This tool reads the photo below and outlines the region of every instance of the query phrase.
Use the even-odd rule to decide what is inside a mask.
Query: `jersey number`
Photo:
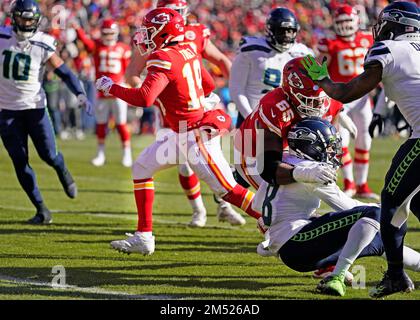
[[[182,73],[183,77],[187,80],[189,95],[191,100],[189,102],[189,110],[196,110],[200,108],[203,103],[204,105],[204,99],[203,95],[198,93],[197,90],[202,91],[202,87],[201,68],[199,60],[195,59],[192,64],[188,62],[183,66]]]
[[[4,57],[5,56],[4,60],[3,71],[3,77],[8,79],[12,78],[14,80],[21,81],[25,81],[29,79],[29,73],[31,60],[31,56],[21,53],[15,53],[6,49],[3,53]],[[12,70],[12,72],[9,71]]]
[[[363,72],[363,68],[364,58],[367,52],[367,48],[358,47],[360,48],[342,50],[338,52],[338,65],[339,73],[344,76],[348,76],[361,74]]]
[[[271,86],[275,88],[279,87],[281,80],[281,74],[280,70],[271,68],[267,68],[264,73],[264,81],[263,79],[264,84]]]
[[[100,60],[99,71],[105,73],[119,74],[121,72],[122,68],[121,59],[121,55],[119,52],[109,51],[101,51],[99,54]]]
[[[266,191],[265,199],[264,199],[262,207],[262,214],[264,223],[267,227],[271,225],[272,215],[272,206],[271,202],[275,197],[280,186],[276,185],[268,185]]]
[[[287,122],[291,121],[294,117],[294,113],[289,104],[286,100],[279,101],[276,105],[282,113],[282,120],[283,122]]]

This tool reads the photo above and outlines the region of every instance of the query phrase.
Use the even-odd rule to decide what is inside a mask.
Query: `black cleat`
[[[387,270],[384,275],[383,279],[381,281],[375,288],[371,289],[369,293],[370,297],[375,298],[381,298],[395,293],[402,292],[408,293],[414,291],[414,284],[407,274],[403,271],[402,275],[395,277],[390,275]]]
[[[34,217],[33,217],[27,221],[28,224],[37,225],[47,225],[52,223],[52,218],[51,213],[48,209],[44,208],[41,212],[41,210],[38,210]]]
[[[77,194],[77,186],[75,182],[67,168],[66,168],[62,171],[57,171],[58,176],[61,183],[65,192],[68,197],[73,199],[76,198]]]

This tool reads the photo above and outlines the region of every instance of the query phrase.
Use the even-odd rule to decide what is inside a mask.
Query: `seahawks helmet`
[[[17,0],[12,3],[11,8],[11,18],[14,32],[21,38],[26,39],[32,37],[36,32],[39,26],[41,19],[41,14],[40,9],[37,3],[33,0]]]
[[[267,42],[279,52],[283,52],[289,49],[294,43],[298,32],[300,27],[295,15],[290,10],[286,8],[279,7],[274,9],[270,12],[266,22],[266,27],[265,29]]]
[[[399,37],[406,35],[407,40],[414,39],[420,39],[420,9],[414,2],[398,1],[390,4],[383,9],[380,14],[376,23],[373,28],[373,34],[375,41],[394,40]]]
[[[326,120],[318,117],[307,117],[302,120],[293,126],[290,130],[287,137],[289,146],[290,153],[298,158],[327,163],[337,168],[341,165],[340,158],[342,154],[342,141],[341,137],[334,126]]]

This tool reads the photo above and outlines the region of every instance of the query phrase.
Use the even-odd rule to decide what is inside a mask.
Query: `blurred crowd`
[[[301,25],[297,40],[313,48],[320,37],[332,32],[332,13],[337,6],[344,2],[355,6],[360,13],[362,29],[370,29],[381,9],[388,4],[387,0],[272,0],[190,0],[190,14],[188,18],[190,22],[197,21],[209,27],[212,34],[211,38],[217,47],[229,57],[233,59],[241,37],[245,35],[259,35],[264,34],[266,16],[273,7],[282,6],[294,11]],[[59,41],[58,49],[63,59],[79,76],[89,97],[94,102],[96,94],[94,86],[95,73],[91,57],[77,38],[75,30],[70,27],[72,21],[76,20],[92,38],[100,38],[100,20],[106,17],[113,17],[119,24],[121,41],[130,44],[133,31],[141,24],[142,17],[154,6],[157,0],[38,0],[44,16],[40,29],[53,35]],[[77,102],[53,74],[47,74],[44,85],[48,96],[48,106],[52,115],[56,132],[64,139],[74,137],[82,139],[85,132],[94,129],[94,119],[85,115],[77,106]],[[152,133],[156,117],[148,111],[132,109],[129,118],[134,133]],[[222,78],[221,73],[214,65],[208,65],[216,79],[216,83],[223,100],[227,105],[229,98],[227,87],[227,80]],[[7,13],[11,0],[2,0],[0,6],[0,25],[11,23]]]

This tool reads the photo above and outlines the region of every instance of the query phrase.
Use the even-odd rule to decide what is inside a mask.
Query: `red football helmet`
[[[163,7],[152,10],[143,18],[142,25],[136,32],[134,35],[133,40],[134,45],[139,49],[141,55],[145,55],[155,50],[164,47],[168,42],[183,41],[184,39],[184,34],[185,30],[184,21],[181,15],[176,11],[172,9]]]
[[[116,22],[116,21],[111,18],[107,18],[102,21],[101,26],[101,38],[102,42],[106,45],[115,45],[118,39],[119,32],[119,28],[117,23]]]
[[[313,116],[322,117],[329,109],[331,99],[327,95],[323,89],[314,83],[308,75],[301,62],[304,57],[299,57],[291,60],[284,66],[283,73],[282,88],[287,95],[293,107],[295,107],[301,117],[306,117]]]
[[[184,19],[185,22],[188,14],[188,5],[186,1],[184,0],[158,0],[156,7],[158,8],[161,7],[165,7],[173,9],[181,14],[181,15]]]
[[[355,8],[351,6],[346,4],[347,5],[342,5],[338,7],[334,14],[333,21],[333,26],[335,31],[338,36],[345,37],[350,37],[354,35],[358,31],[359,27],[360,20],[357,12]]]

